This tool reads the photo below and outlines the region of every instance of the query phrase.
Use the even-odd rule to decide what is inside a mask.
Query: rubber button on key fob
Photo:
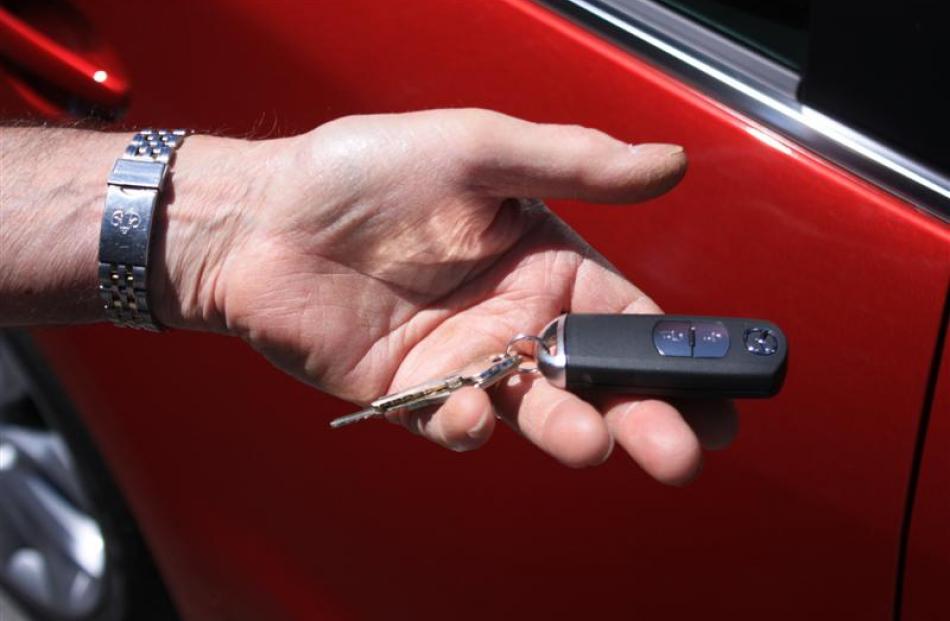
[[[695,322],[693,326],[694,330],[694,339],[693,358],[722,358],[727,354],[730,344],[730,338],[728,330],[722,322]]]
[[[685,357],[692,357],[691,335],[692,327],[691,322],[667,321],[660,321],[655,326],[653,332],[653,339],[654,345],[659,354],[664,356]]]

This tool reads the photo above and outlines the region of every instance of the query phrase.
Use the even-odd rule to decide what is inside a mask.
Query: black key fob
[[[599,390],[679,397],[726,398],[766,398],[778,393],[784,380],[788,347],[785,335],[774,323],[755,319],[691,316],[612,314],[566,314],[551,322],[539,336],[543,344],[538,353],[538,367],[550,383],[570,391]]]

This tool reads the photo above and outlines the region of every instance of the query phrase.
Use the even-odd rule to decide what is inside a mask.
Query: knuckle
[[[610,436],[598,416],[570,414],[566,411],[553,413],[546,433],[545,443],[548,449],[563,464],[573,468],[583,468],[597,465],[604,462],[609,455],[611,444]]]
[[[567,125],[553,126],[561,136],[561,140],[570,144],[570,149],[587,152],[594,151],[601,149],[605,145],[615,140],[600,130],[587,127],[577,124]]]
[[[470,110],[461,115],[455,129],[453,139],[458,152],[462,157],[463,162],[473,165],[491,158],[497,146],[496,133],[497,121],[494,117],[494,113],[481,110]]]

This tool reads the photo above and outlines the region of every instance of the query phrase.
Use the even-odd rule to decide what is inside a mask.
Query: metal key
[[[376,399],[367,408],[356,413],[334,419],[330,423],[331,428],[338,428],[366,420],[383,416],[388,413],[402,410],[409,411],[443,403],[457,390],[465,386],[472,386],[485,389],[518,371],[522,358],[519,354],[510,352],[495,355],[467,366],[442,378],[434,380]]]

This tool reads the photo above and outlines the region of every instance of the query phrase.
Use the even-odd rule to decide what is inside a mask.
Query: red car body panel
[[[903,616],[904,621],[937,621],[948,616],[947,585],[950,580],[950,492],[950,341],[945,341],[924,449],[910,527],[906,565]]]
[[[36,339],[84,417],[128,499],[183,615],[188,619],[535,618],[891,618],[901,531],[918,427],[950,272],[948,226],[820,159],[547,9],[525,0],[372,2],[225,2],[101,3],[85,0],[76,3],[120,58],[132,88],[127,123],[186,126],[235,134],[291,134],[345,114],[466,106],[488,107],[533,120],[587,124],[632,142],[665,141],[686,145],[691,169],[676,191],[643,205],[606,207],[561,201],[551,207],[669,312],[767,317],[785,328],[791,348],[786,388],[775,400],[739,403],[742,430],[730,450],[709,454],[703,477],[687,489],[662,488],[619,454],[601,469],[566,470],[503,428],[487,448],[469,455],[451,454],[381,423],[330,432],[327,420],[352,408],[284,376],[235,339],[185,333],[154,336],[100,326],[36,331]],[[911,569],[934,532],[921,521],[912,534]],[[931,571],[913,569],[908,586],[935,579]],[[948,465],[928,448],[925,467]],[[944,380],[937,403],[948,404],[950,386]],[[945,568],[950,552],[945,545],[934,549]]]

